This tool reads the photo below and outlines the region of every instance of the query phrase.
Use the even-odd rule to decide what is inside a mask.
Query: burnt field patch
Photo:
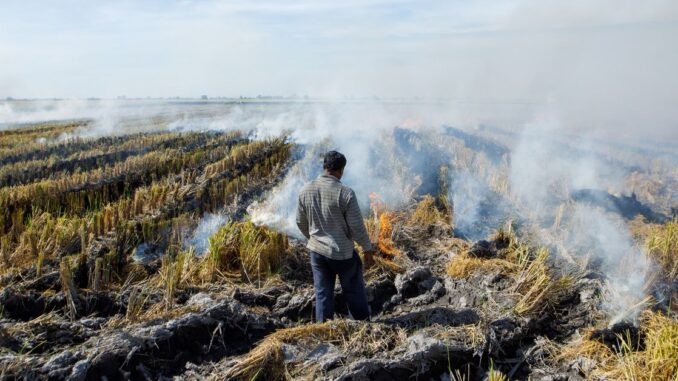
[[[374,169],[410,175],[420,183],[399,203],[388,203],[375,193],[364,222],[381,255],[365,272],[367,293],[372,316],[370,323],[350,320],[341,290],[336,287],[336,319],[322,324],[314,323],[314,296],[309,256],[302,241],[279,226],[262,224],[250,214],[286,189],[316,148],[294,144],[286,135],[263,138],[244,132],[162,132],[126,134],[114,137],[58,139],[88,126],[85,121],[27,126],[0,133],[0,374],[2,380],[118,379],[245,380],[337,379],[429,379],[442,380],[667,379],[676,375],[678,324],[675,319],[678,268],[677,223],[669,220],[636,222],[633,235],[652,274],[644,279],[641,298],[628,308],[610,306],[616,282],[602,256],[581,254],[557,234],[548,242],[534,238],[536,234],[574,233],[582,219],[566,193],[556,215],[532,225],[511,193],[505,176],[508,147],[448,128],[439,136],[398,127],[372,154],[379,157]],[[469,200],[474,202],[482,230],[466,223],[462,214],[470,214]],[[465,180],[474,169],[479,173],[469,188]],[[577,241],[587,252],[599,247]]]

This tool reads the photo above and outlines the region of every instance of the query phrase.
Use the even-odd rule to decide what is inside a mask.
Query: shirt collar
[[[323,179],[340,183],[340,180],[336,177],[332,175],[326,174],[321,174],[319,177],[319,179]]]

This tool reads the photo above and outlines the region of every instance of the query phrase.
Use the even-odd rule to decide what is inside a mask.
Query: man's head
[[[323,166],[325,173],[333,176],[339,179],[343,176],[343,171],[346,165],[347,161],[344,155],[336,151],[329,151],[324,155]]]

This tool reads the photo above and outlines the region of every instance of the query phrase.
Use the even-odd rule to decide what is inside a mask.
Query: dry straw
[[[619,350],[615,350],[592,338],[590,332],[576,339],[563,348],[558,356],[558,360],[574,361],[582,365],[581,359],[587,359],[593,362],[590,367],[579,369],[590,379],[607,379],[637,381],[643,381],[678,380],[678,320],[659,312],[645,311],[641,314],[640,323],[640,330],[644,339],[644,347],[637,351],[632,343],[632,339],[625,335],[618,335]]]
[[[400,329],[378,324],[354,321],[340,320],[335,320],[328,322],[313,324],[279,330],[268,336],[251,351],[238,359],[234,366],[222,375],[212,377],[211,381],[222,380],[287,380],[296,379],[284,361],[284,345],[297,345],[311,348],[320,343],[325,343],[335,345],[345,351],[369,356],[392,348],[406,339],[405,332]],[[302,373],[309,369],[302,369]]]

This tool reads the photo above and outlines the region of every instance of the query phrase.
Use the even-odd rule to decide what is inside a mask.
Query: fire
[[[393,222],[395,218],[395,213],[391,212],[383,212],[379,218],[379,227],[380,225],[379,234],[378,247],[381,254],[386,256],[391,259],[396,256],[400,255],[400,251],[396,248],[394,243],[392,239],[393,227]]]
[[[377,247],[380,253],[386,258],[391,259],[401,254],[400,250],[396,248],[395,244],[392,239],[393,229],[393,223],[396,218],[396,213],[386,210],[386,207],[379,195],[373,192],[369,196],[371,201],[372,221],[368,221],[368,230],[372,239],[377,242]]]

